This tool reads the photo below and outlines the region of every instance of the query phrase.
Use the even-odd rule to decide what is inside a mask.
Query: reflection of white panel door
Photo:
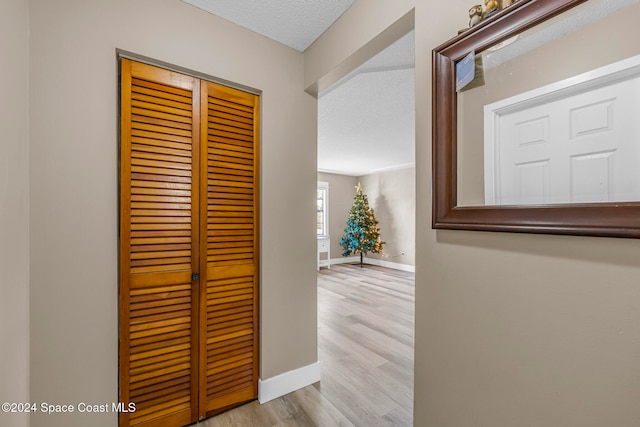
[[[557,91],[548,96],[542,96],[513,102],[506,107],[504,100],[497,104],[503,105],[491,110],[493,132],[487,133],[493,140],[485,142],[494,145],[485,152],[492,157],[489,163],[493,170],[486,171],[485,194],[487,204],[539,204],[626,201],[640,200],[640,115],[640,75],[636,74],[632,77],[603,84],[596,80],[577,91]]]
[[[551,196],[551,173],[550,169],[553,164],[551,160],[554,156],[549,127],[552,120],[546,105],[516,112],[500,117],[499,128],[500,139],[496,141],[498,157],[496,176],[498,180],[496,204],[538,204],[549,203]]]

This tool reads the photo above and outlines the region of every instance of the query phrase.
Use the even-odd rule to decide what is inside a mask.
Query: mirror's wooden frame
[[[588,0],[520,0],[508,8],[445,43],[433,50],[433,166],[433,217],[432,224],[434,229],[446,229],[515,232],[640,238],[640,202],[517,206],[483,206],[457,207],[457,176],[456,153],[457,105],[455,85],[455,64],[471,51],[480,52],[489,47],[521,32]]]

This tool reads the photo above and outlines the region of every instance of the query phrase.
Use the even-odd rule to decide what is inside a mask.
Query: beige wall
[[[408,168],[369,175],[358,178],[364,187],[364,193],[368,196],[370,207],[374,210],[381,233],[381,237],[385,244],[383,248],[383,254],[370,254],[366,257],[384,261],[413,266],[415,265],[415,168]]]
[[[261,379],[317,362],[315,237],[306,231],[314,228],[314,188],[316,180],[316,101],[303,91],[303,59],[300,53],[176,0],[58,0],[33,0],[29,2],[30,32],[31,232],[31,400],[50,403],[109,402],[117,400],[118,292],[117,265],[117,153],[118,127],[116,47],[262,90],[262,174]],[[32,426],[114,426],[116,414],[47,416],[39,413],[32,418]],[[269,250],[278,246],[286,247],[287,251]]]
[[[361,12],[347,13],[307,53],[305,75],[317,78],[340,66],[353,53],[415,5],[416,31],[416,304],[415,363],[415,425],[427,427],[528,426],[563,427],[634,427],[640,424],[640,309],[640,263],[640,244],[637,240],[431,230],[431,50],[467,24],[466,10],[476,1],[440,2],[437,8],[430,0],[391,2],[380,0],[357,0],[352,10]]]
[[[355,187],[359,181],[356,177],[326,173],[318,173],[317,177],[318,181],[329,182],[329,233],[331,240],[331,245],[330,250],[332,259],[341,258],[343,249],[340,244],[340,240],[343,235],[350,209],[353,203],[355,192]]]
[[[0,402],[29,402],[29,396],[29,227],[28,194],[29,188],[28,161],[29,146],[28,141],[28,45],[27,0],[7,0],[0,3],[0,56],[2,63],[0,67]],[[0,413],[0,425],[8,427],[20,427],[29,425],[28,415]]]

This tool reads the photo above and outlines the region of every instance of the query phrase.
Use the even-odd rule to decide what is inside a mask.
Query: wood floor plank
[[[322,381],[315,385],[356,427],[385,426],[389,427],[412,426],[413,396],[414,284],[414,273],[367,265],[362,268],[357,265],[332,265],[330,270],[321,269],[318,275],[319,356],[322,363]],[[331,365],[339,361],[340,365]]]
[[[347,336],[340,331],[328,331],[325,329],[319,329],[319,357],[322,362],[334,360],[339,360],[345,357],[345,352],[349,352],[351,357],[357,360],[363,366],[373,368],[378,367],[388,362],[385,358],[353,341]]]
[[[330,402],[312,385],[261,405],[255,401],[212,418],[200,423],[199,426],[206,427],[237,426],[250,427],[354,427],[354,425]]]
[[[366,264],[363,269],[357,264],[341,264],[318,272],[318,352],[322,370],[320,382],[261,405],[255,401],[197,424],[204,427],[233,426],[274,427],[409,427],[413,425],[414,274]]]

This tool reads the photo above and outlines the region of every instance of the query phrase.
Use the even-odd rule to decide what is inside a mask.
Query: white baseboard
[[[258,401],[262,404],[302,388],[320,381],[321,375],[320,363],[319,361],[310,365],[290,371],[284,373],[264,380],[260,379],[258,383]]]
[[[368,264],[380,266],[403,271],[411,272],[415,273],[415,266],[397,263],[392,262],[388,261],[364,257],[363,259],[363,263]],[[331,265],[337,264],[354,263],[359,263],[360,261],[359,255],[354,257],[332,258],[331,261]]]
[[[356,262],[360,263],[360,259],[359,256],[355,256],[351,257],[331,258],[331,265],[338,264],[343,264]]]
[[[368,264],[380,266],[403,271],[411,272],[415,273],[415,266],[403,264],[382,260],[370,258],[365,257],[363,261]]]

